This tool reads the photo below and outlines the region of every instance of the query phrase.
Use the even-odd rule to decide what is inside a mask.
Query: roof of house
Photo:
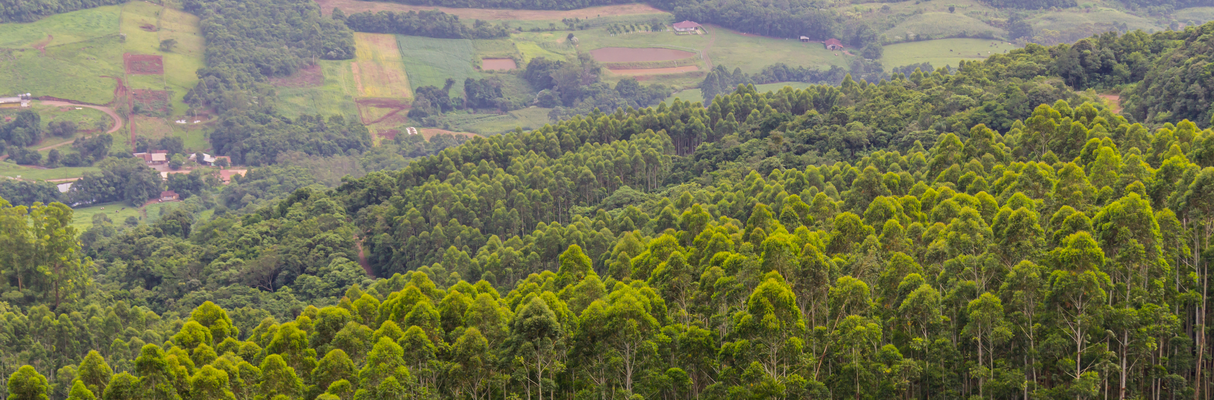
[[[687,20],[673,24],[674,28],[679,29],[683,29],[696,28],[702,25],[692,21]]]
[[[832,38],[823,42],[825,45],[830,46],[836,46],[843,47],[843,45],[841,41],[837,39],[833,38]]]
[[[167,154],[165,153],[152,153],[150,154],[151,158],[151,161],[166,161],[167,159]]]
[[[17,103],[22,101],[23,100],[19,97],[0,97],[0,103]]]
[[[810,39],[809,37],[805,36],[800,36],[801,41],[802,40],[806,40]]]
[[[160,196],[161,198],[172,197],[176,197],[179,195],[174,191],[171,190],[167,191],[163,191]]]

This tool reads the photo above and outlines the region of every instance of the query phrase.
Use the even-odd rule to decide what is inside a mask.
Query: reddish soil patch
[[[140,26],[141,29],[150,32],[155,32],[158,30],[156,26],[149,24],[144,24]]]
[[[32,47],[42,53],[42,55],[45,55],[46,47],[51,43],[53,39],[53,35],[48,34],[46,40],[36,43]]]
[[[142,105],[146,109],[156,110],[158,112],[168,112],[171,105],[170,100],[170,92],[164,91],[135,89],[130,91],[130,97],[133,105],[137,103]]]
[[[613,74],[630,76],[653,75],[672,74],[692,72],[698,71],[698,67],[694,66],[685,66],[681,67],[655,68],[631,69],[620,69],[608,68]]]
[[[592,50],[590,53],[595,60],[601,62],[615,63],[624,62],[637,62],[670,61],[684,59],[694,57],[696,53],[678,50],[662,48],[631,48],[610,47]]]
[[[504,58],[487,58],[482,60],[481,69],[487,71],[510,70],[518,69],[514,59]]]
[[[140,75],[163,75],[163,62],[161,56],[153,55],[142,55],[125,53],[123,57],[127,74]]]
[[[368,98],[356,99],[356,104],[360,111],[360,116],[361,122],[365,125],[384,124],[397,125],[402,124],[407,122],[407,111],[412,105],[400,99]],[[366,116],[370,108],[375,108],[390,109],[390,111],[382,116],[373,118]]]
[[[1108,101],[1110,103],[1113,113],[1120,113],[1122,109],[1120,101],[1120,96],[1116,94],[1099,94],[1098,96],[1103,99]]]
[[[323,73],[320,65],[313,65],[299,70],[291,76],[274,78],[270,81],[272,85],[280,87],[312,87],[321,85],[323,82]]]
[[[325,16],[331,15],[333,8],[340,8],[347,14],[363,12],[393,11],[399,12],[435,10],[458,16],[463,19],[500,20],[560,20],[568,18],[588,19],[611,16],[653,14],[662,14],[666,12],[645,4],[624,4],[563,11],[462,8],[425,6],[415,6],[402,4],[356,0],[316,0]]]
[[[396,136],[400,134],[400,131],[395,129],[391,129],[378,132],[379,136],[387,140],[395,140]]]

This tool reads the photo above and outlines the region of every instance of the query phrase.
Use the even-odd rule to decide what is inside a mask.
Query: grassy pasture
[[[983,60],[991,54],[1007,52],[1018,47],[1003,41],[996,41],[985,39],[940,39],[925,41],[896,44],[885,46],[882,64],[888,68],[900,67],[906,65],[929,62],[935,69],[947,65],[955,69],[961,60],[970,61]]]
[[[173,107],[172,115],[179,115],[185,112],[188,107],[184,104],[184,96],[197,82],[196,71],[205,66],[203,59],[205,48],[197,17],[181,11],[144,2],[128,2],[123,8],[121,31],[128,37],[124,47],[125,52],[136,54],[158,55],[162,57],[165,75],[128,75],[128,86],[134,89],[169,90]],[[161,40],[174,39],[179,43],[169,52],[162,52],[159,48]],[[144,30],[145,25],[153,26],[153,31]]]
[[[48,35],[55,36],[49,46],[54,46],[89,40],[102,36],[115,34],[118,28],[122,6],[105,6],[49,16],[32,23],[14,23],[0,24],[0,48],[12,49],[19,48],[31,48],[32,45],[45,41]]]
[[[1007,33],[1005,30],[993,27],[977,19],[959,12],[950,13],[946,12],[929,12],[911,16],[884,32],[885,36],[894,41],[902,41],[907,39],[927,36],[937,38],[959,35],[963,34],[970,35],[983,34],[998,37],[1006,37]]]
[[[21,166],[11,162],[11,160],[0,162],[0,176],[28,180],[47,180],[77,178],[83,176],[85,172],[96,171],[101,171],[96,167],[64,167],[52,169],[39,169],[25,166]]]
[[[520,127],[525,130],[532,130],[540,128],[551,122],[548,116],[550,108],[526,108],[499,115],[495,114],[449,114],[449,118],[452,123],[451,129],[455,131],[473,132],[482,135],[488,135],[506,132]]]
[[[397,40],[401,57],[411,85],[413,89],[423,86],[443,87],[447,78],[455,79],[455,85],[451,93],[463,93],[463,83],[466,78],[481,78],[481,74],[473,68],[476,52],[470,39],[440,39],[398,35]]]
[[[324,77],[322,85],[313,87],[277,87],[279,109],[285,116],[294,117],[305,114],[312,115],[342,115],[348,118],[358,118],[359,113],[353,99],[359,94],[352,75],[349,60],[335,61],[321,60],[320,63]]]
[[[29,92],[39,96],[50,96],[97,104],[111,102],[116,85],[114,79],[101,76],[121,77],[123,72],[121,43],[117,36],[105,36],[86,41],[81,41],[47,48],[45,55],[33,50],[5,53],[0,51],[0,69],[5,71],[0,77],[0,93],[14,93]]]
[[[478,58],[509,58],[519,53],[512,41],[508,39],[487,39],[483,40],[472,40],[472,44]]]
[[[93,226],[93,219],[95,215],[104,215],[110,219],[115,226],[121,226],[128,217],[134,217],[142,219],[143,215],[137,207],[133,207],[123,202],[115,202],[111,203],[99,204],[84,207],[74,208],[71,226],[75,228],[81,233],[89,228]]]

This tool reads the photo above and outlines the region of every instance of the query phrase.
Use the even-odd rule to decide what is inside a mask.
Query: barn
[[[827,50],[832,50],[832,51],[845,49],[841,41],[835,38],[831,38],[823,42],[824,45]]]

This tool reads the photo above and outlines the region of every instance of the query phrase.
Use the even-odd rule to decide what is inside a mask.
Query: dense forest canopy
[[[851,74],[773,66],[753,75],[718,67],[706,76],[707,101],[659,103],[661,87],[603,82],[594,60],[533,60],[520,74],[565,115],[558,124],[485,138],[398,136],[372,148],[366,126],[339,117],[278,115],[267,78],[291,73],[313,59],[350,57],[351,29],[306,0],[186,2],[201,17],[210,48],[201,81],[186,100],[221,112],[211,141],[220,152],[260,166],[221,189],[202,174],[176,175],[166,185],[139,160],[110,158],[57,199],[46,185],[1,184],[0,229],[0,365],[10,399],[288,399],[509,398],[813,399],[964,398],[1203,398],[1211,384],[1209,257],[1214,211],[1214,141],[1203,73],[1213,25],[1155,34],[1106,35],[1052,48],[1035,45],[950,69],[907,65],[890,74],[879,64],[853,64]],[[155,218],[114,221],[98,213],[87,231],[77,233],[69,204],[124,200],[135,206],[163,187],[181,191],[187,202]],[[1107,89],[1132,84],[1126,115],[1119,115],[1087,89]],[[455,108],[450,83],[416,90],[431,109]],[[498,96],[491,81],[468,80],[465,101],[487,106]],[[831,83],[762,93],[749,84],[774,79]],[[799,4],[774,4],[776,20],[807,11]],[[751,4],[714,3],[720,19]]]

